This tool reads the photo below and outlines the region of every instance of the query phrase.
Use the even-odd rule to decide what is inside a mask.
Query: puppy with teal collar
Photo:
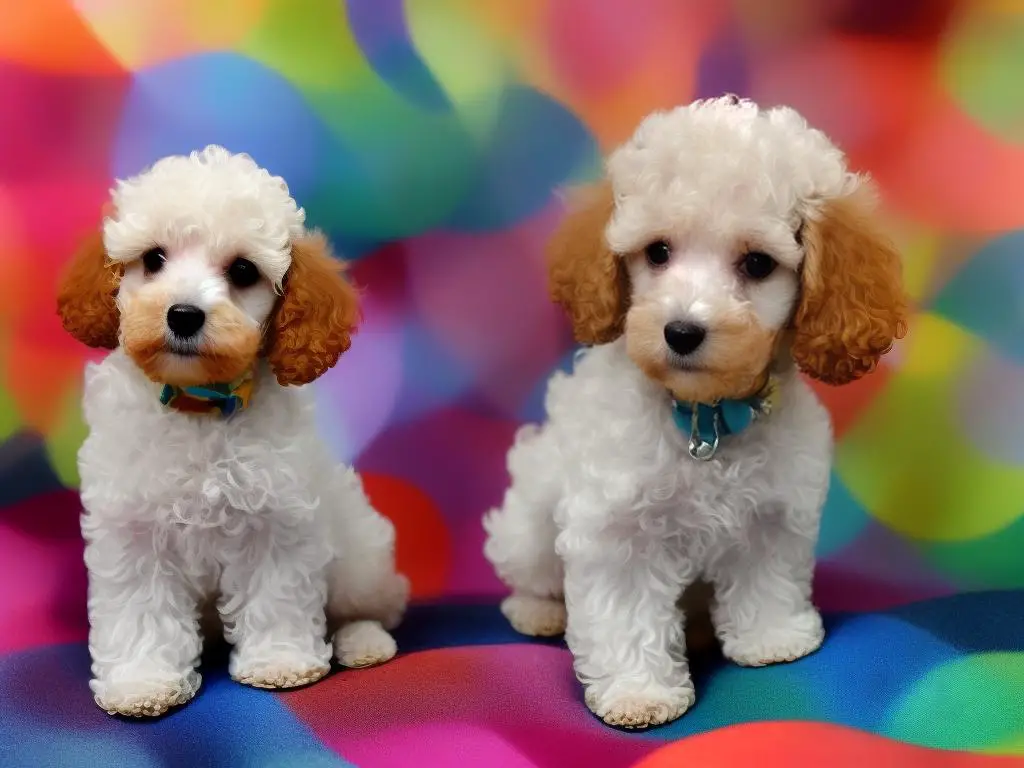
[[[724,97],[650,115],[607,162],[607,180],[574,207],[553,239],[549,251],[549,283],[553,298],[566,309],[578,341],[584,345],[571,374],[557,373],[548,384],[545,424],[522,427],[507,459],[512,482],[501,507],[486,514],[486,555],[512,592],[501,607],[515,628],[528,635],[565,635],[589,708],[610,725],[641,728],[679,718],[696,699],[687,664],[681,596],[698,579],[715,590],[710,613],[725,656],[740,665],[757,666],[798,659],[821,646],[824,627],[811,599],[814,550],[830,475],[832,432],[829,416],[801,374],[838,386],[868,375],[906,329],[907,302],[901,283],[901,258],[873,223],[870,181],[848,170],[843,152],[789,107],[762,110],[755,103]]]

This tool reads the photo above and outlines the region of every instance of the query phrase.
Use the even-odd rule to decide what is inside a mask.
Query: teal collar
[[[691,458],[702,461],[710,461],[715,455],[722,437],[739,434],[748,428],[754,421],[769,415],[775,402],[777,389],[772,380],[759,394],[748,398],[736,400],[724,399],[711,404],[686,402],[673,399],[672,408],[675,425],[689,438],[688,449]]]

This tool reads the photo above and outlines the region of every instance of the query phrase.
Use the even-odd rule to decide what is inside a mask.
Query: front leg
[[[97,705],[109,713],[136,717],[161,715],[170,708],[187,703],[199,689],[202,680],[196,669],[201,651],[197,611],[197,596],[187,583],[181,569],[155,537],[153,527],[119,527],[107,530],[86,517],[84,529],[88,542],[84,556],[89,574],[90,652],[94,677],[90,684]]]
[[[796,660],[817,650],[823,641],[824,631],[820,615],[811,603],[811,594],[817,526],[817,514],[802,516],[794,514],[770,513],[752,519],[744,546],[735,545],[718,557],[709,570],[716,592],[713,620],[726,657],[743,666],[759,666]]]
[[[326,642],[326,585],[324,570],[329,556],[327,548],[308,521],[270,519],[265,525],[248,529],[245,533],[227,538],[226,550],[231,552],[222,572],[220,610],[227,640],[234,645],[229,666],[230,675],[239,682],[261,688],[291,688],[315,682],[329,671],[330,649]]]
[[[610,725],[636,729],[665,723],[680,717],[694,702],[695,696],[685,656],[683,616],[677,604],[687,582],[695,576],[688,564],[673,556],[664,542],[617,536],[608,530],[588,540],[568,530],[559,535],[559,548],[566,565],[565,591],[567,614],[566,641],[573,654],[576,673],[585,688],[585,702],[592,711]]]

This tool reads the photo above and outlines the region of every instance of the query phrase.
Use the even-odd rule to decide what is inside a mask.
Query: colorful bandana
[[[160,395],[160,402],[167,407],[189,414],[215,414],[227,418],[246,408],[250,401],[253,385],[252,372],[248,372],[237,380],[228,384],[216,383],[198,386],[181,387],[168,384],[164,385]]]
[[[711,460],[717,451],[721,437],[738,434],[746,429],[756,420],[769,415],[777,400],[777,387],[771,378],[765,388],[755,396],[739,400],[721,400],[711,404],[685,402],[673,399],[673,418],[676,425],[689,438],[688,449],[692,458],[703,461]]]

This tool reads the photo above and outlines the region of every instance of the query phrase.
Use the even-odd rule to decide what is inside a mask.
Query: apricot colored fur
[[[803,266],[802,297],[795,315],[795,332],[792,347],[792,358],[805,373],[828,384],[841,385],[858,379],[874,370],[879,360],[906,331],[908,304],[902,285],[900,256],[891,243],[878,232],[872,221],[870,190],[863,186],[852,194],[827,201],[816,220],[809,220],[803,236],[806,254]]]
[[[115,298],[123,267],[108,261],[101,233],[97,231],[87,238],[64,269],[59,281],[57,301],[58,314],[66,331],[80,342],[94,348],[115,349],[118,344],[119,316]]]
[[[342,263],[331,256],[327,241],[321,234],[295,241],[292,250],[292,262],[285,281],[284,292],[271,323],[267,357],[279,383],[283,385],[301,385],[311,382],[331,368],[348,348],[359,320],[358,294],[344,277]]]
[[[589,190],[559,226],[548,246],[548,282],[551,298],[566,310],[572,323],[575,338],[580,343],[590,345],[610,342],[622,334],[629,295],[628,278],[620,257],[611,251],[605,240],[604,230],[615,206],[610,185],[603,184],[593,190]]]

